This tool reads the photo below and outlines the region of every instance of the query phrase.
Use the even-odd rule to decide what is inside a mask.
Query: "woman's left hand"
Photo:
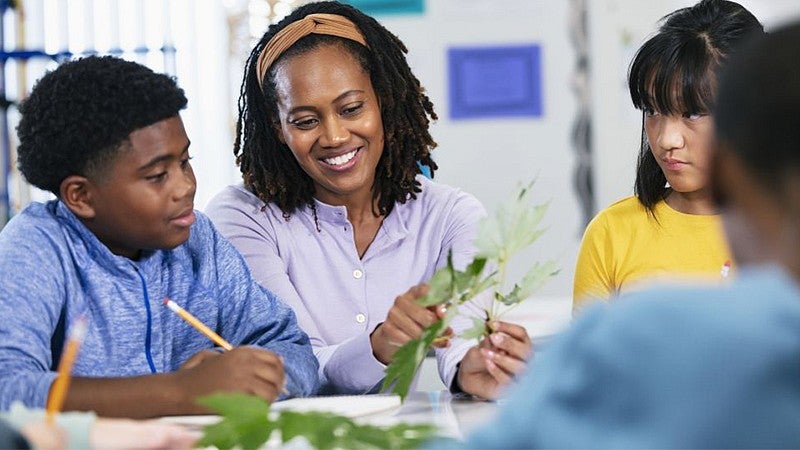
[[[488,339],[484,339],[476,346],[470,349],[462,360],[457,375],[457,381],[464,392],[486,399],[496,399],[504,387],[508,384],[527,367],[526,361],[532,353],[532,342],[523,326],[497,321],[492,323],[493,333],[489,335]]]

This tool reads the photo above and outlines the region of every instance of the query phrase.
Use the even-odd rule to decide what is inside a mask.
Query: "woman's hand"
[[[494,399],[498,397],[504,387],[510,383],[515,377],[524,371],[527,366],[526,362],[532,353],[532,343],[525,329],[521,326],[504,322],[496,321],[491,324],[494,332],[476,346],[470,349],[462,360],[457,375],[458,386],[465,392],[486,399]]]
[[[403,294],[397,297],[385,320],[370,335],[371,345],[375,356],[382,364],[390,364],[397,349],[409,341],[418,338],[425,329],[444,316],[446,310],[443,305],[432,306],[428,308],[418,305],[415,301],[428,293],[428,284],[420,284],[413,287]],[[435,341],[434,346],[445,347],[450,344],[448,337],[453,334],[449,326],[443,335],[447,338]]]

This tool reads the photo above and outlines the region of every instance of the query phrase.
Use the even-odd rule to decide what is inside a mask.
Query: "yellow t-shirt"
[[[732,258],[724,236],[720,215],[694,215],[678,212],[662,201],[654,205],[655,219],[635,197],[631,196],[615,203],[598,214],[588,225],[583,238],[577,261],[573,290],[573,313],[595,299],[608,299],[651,282],[679,278],[722,280],[731,270]]]

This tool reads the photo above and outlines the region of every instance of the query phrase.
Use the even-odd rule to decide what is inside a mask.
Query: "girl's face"
[[[710,115],[686,115],[665,114],[647,111],[645,115],[644,125],[647,138],[651,151],[670,185],[673,191],[687,195],[699,195],[706,196],[710,194],[709,174],[711,159],[711,141],[713,134],[713,121]]]
[[[290,148],[299,164],[314,182],[316,198],[328,204],[343,205],[354,199],[371,199],[376,168],[384,147],[384,135],[380,107],[369,76],[351,54],[338,45],[324,45],[303,54],[292,57],[280,63],[275,72],[279,118],[278,130],[279,138]]]

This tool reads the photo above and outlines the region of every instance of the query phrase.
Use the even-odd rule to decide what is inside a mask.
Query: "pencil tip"
[[[166,305],[169,303],[170,299],[167,297],[163,300],[163,304]]]

